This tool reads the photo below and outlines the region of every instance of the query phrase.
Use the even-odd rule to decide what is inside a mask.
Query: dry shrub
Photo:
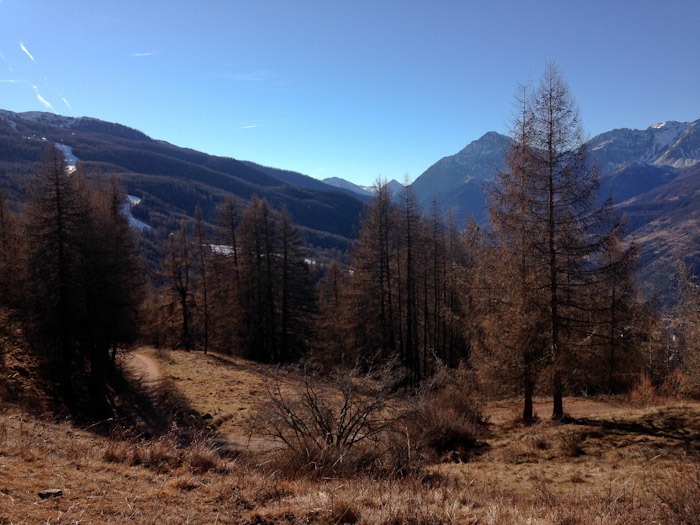
[[[221,460],[215,451],[206,444],[201,442],[195,442],[187,447],[184,451],[184,462],[194,474],[200,474],[212,471],[221,471],[225,470]]]
[[[204,440],[196,440],[184,446],[180,445],[169,435],[152,440],[121,439],[117,438],[110,439],[103,454],[104,461],[135,466],[142,466],[159,473],[167,473],[185,465],[193,474],[200,474],[211,471],[224,472],[228,470],[214,449]]]
[[[400,403],[397,387],[400,377],[390,364],[370,373],[362,373],[357,369],[338,369],[327,377],[319,377],[306,373],[299,384],[286,390],[282,389],[280,376],[268,389],[267,401],[259,409],[255,430],[263,436],[283,445],[275,460],[274,467],[283,470],[287,475],[346,476],[361,472],[400,473],[407,469],[402,463],[412,456],[404,450],[405,436],[399,425],[407,410]]]
[[[361,514],[358,508],[353,504],[344,500],[339,501],[334,501],[328,517],[328,522],[334,524],[355,524],[361,522]]]
[[[584,438],[582,434],[577,432],[568,432],[561,435],[560,434],[558,450],[560,457],[572,458],[580,456],[584,454],[584,451],[582,445]]]
[[[657,482],[652,490],[653,495],[660,503],[658,510],[659,523],[672,523],[682,525],[700,525],[700,465],[696,464],[679,463],[677,467],[665,476],[656,479]]]
[[[646,407],[654,404],[657,399],[657,390],[648,372],[645,371],[641,373],[639,378],[629,395],[630,403],[642,407]]]
[[[464,460],[484,444],[479,440],[485,436],[485,420],[477,394],[477,384],[472,372],[464,368],[450,369],[440,364],[435,374],[420,396],[419,408],[408,421],[408,429],[418,449],[456,460]]]
[[[104,461],[111,463],[121,464],[125,464],[130,462],[131,455],[132,451],[130,449],[133,445],[124,441],[110,440],[107,445],[103,457]]]
[[[268,392],[268,401],[258,413],[258,432],[284,445],[274,460],[274,467],[283,471],[288,475],[345,476],[361,473],[404,476],[418,473],[429,458],[448,457],[454,460],[464,460],[483,444],[478,440],[485,434],[484,419],[476,394],[476,384],[472,373],[466,369],[452,370],[440,366],[432,379],[419,393],[402,394],[397,388],[400,378],[390,365],[371,374],[361,374],[356,370],[338,370],[326,379],[306,374],[299,385],[283,392],[278,379]]]
[[[696,399],[700,398],[700,385],[694,377],[681,367],[677,367],[665,377],[660,389],[660,393],[665,396],[680,398],[687,398]]]

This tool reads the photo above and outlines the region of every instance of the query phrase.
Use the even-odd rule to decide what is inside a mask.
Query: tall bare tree
[[[531,96],[525,91],[519,99],[519,110],[514,121],[513,147],[508,158],[509,168],[500,178],[491,214],[502,246],[508,247],[511,263],[521,267],[517,274],[521,296],[515,303],[514,313],[523,320],[523,312],[538,313],[528,324],[544,324],[535,341],[521,341],[524,369],[537,360],[542,345],[546,348],[549,385],[553,398],[552,418],[560,419],[564,416],[563,396],[571,365],[586,333],[590,331],[589,296],[596,275],[601,272],[601,255],[607,239],[615,232],[617,226],[610,222],[611,201],[597,205],[599,183],[597,172],[588,161],[578,109],[567,85],[556,66],[549,63],[538,88]],[[529,347],[536,353],[528,358]],[[523,415],[528,419],[528,408]]]
[[[31,182],[30,196],[24,212],[24,234],[27,240],[27,254],[26,267],[28,272],[26,301],[33,339],[44,349],[50,361],[54,362],[61,391],[68,399],[74,394],[72,387],[73,373],[77,355],[80,324],[85,315],[82,284],[86,250],[92,229],[92,219],[89,208],[89,199],[79,173],[72,174],[67,170],[64,157],[54,146],[48,151],[39,170]]]
[[[533,208],[537,203],[537,163],[533,154],[535,131],[535,119],[532,96],[526,86],[520,86],[516,99],[514,116],[511,126],[511,146],[507,154],[508,170],[497,174],[497,184],[491,189],[489,211],[498,245],[492,257],[483,261],[492,263],[488,269],[481,268],[488,280],[490,300],[483,319],[487,320],[489,352],[498,355],[495,365],[505,371],[523,395],[523,420],[529,423],[533,421],[533,399],[537,378],[541,369],[544,350],[542,316],[532,314],[537,311],[536,304],[545,304],[541,257],[536,244],[538,237],[537,233],[543,229],[542,221],[533,214]]]
[[[195,211],[195,230],[197,242],[197,256],[199,268],[199,274],[202,293],[203,315],[203,331],[204,345],[203,350],[206,355],[209,348],[209,327],[210,323],[208,293],[208,248],[206,245],[206,237],[204,224],[201,207],[197,204]]]
[[[189,225],[182,220],[179,230],[170,234],[167,245],[164,264],[166,277],[169,282],[174,298],[172,305],[172,309],[179,318],[179,325],[180,331],[179,346],[189,351],[192,347],[192,315],[194,291],[193,286],[193,250],[191,240],[189,236]]]
[[[7,305],[12,302],[18,273],[17,261],[19,254],[19,243],[20,239],[19,235],[17,218],[10,208],[5,192],[0,189],[0,305]]]
[[[353,345],[365,359],[394,357],[396,352],[402,353],[401,331],[398,322],[401,317],[399,310],[401,300],[397,288],[398,278],[396,261],[399,239],[399,230],[397,226],[397,209],[392,200],[391,192],[385,183],[377,181],[374,188],[374,199],[367,207],[358,239],[353,251],[352,276],[349,293],[351,312],[350,316],[353,322]]]

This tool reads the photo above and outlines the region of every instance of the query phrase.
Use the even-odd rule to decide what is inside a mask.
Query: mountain
[[[141,132],[121,125],[84,117],[74,118],[39,112],[21,113],[0,110],[0,184],[6,187],[12,202],[19,203],[25,198],[25,179],[35,172],[49,146],[56,145],[65,153],[70,152],[73,162],[78,162],[89,174],[118,175],[128,194],[141,199],[140,203],[132,208],[135,218],[152,227],[156,234],[164,235],[177,228],[181,217],[193,217],[195,205],[200,204],[206,221],[214,222],[216,205],[229,193],[246,200],[254,194],[264,197],[276,208],[287,207],[294,221],[301,226],[309,242],[317,247],[346,249],[358,230],[363,203],[359,198],[304,175],[228,158],[213,156],[153,139]]]
[[[394,179],[393,179],[387,183],[387,187],[390,193],[392,194],[394,199],[400,198],[400,196],[405,189],[405,186],[401,183]]]
[[[672,179],[617,205],[618,210],[626,217],[628,238],[633,239],[640,249],[640,259],[639,264],[641,281],[647,283],[665,300],[673,293],[673,283],[671,277],[676,274],[676,267],[679,261],[683,261],[696,276],[700,276],[700,186],[700,163],[682,170]]]
[[[331,185],[340,189],[346,190],[361,196],[367,200],[370,200],[374,193],[374,188],[371,186],[360,186],[341,178],[335,177],[323,179],[324,183]],[[405,189],[404,185],[394,179],[386,183],[389,190],[395,198],[398,198],[403,190]]]
[[[638,244],[641,256],[640,265],[642,279],[664,293],[668,292],[668,276],[674,274],[676,261],[683,260],[700,274],[700,233],[696,233],[700,219],[700,120],[690,123],[666,122],[650,126],[644,130],[618,129],[593,137],[587,144],[591,163],[600,169],[602,197],[612,196],[618,210],[626,217],[628,237]],[[486,201],[487,190],[499,171],[506,168],[506,153],[510,139],[495,132],[489,132],[454,155],[443,158],[423,173],[411,186],[424,211],[429,211],[432,200],[436,199],[442,211],[453,210],[459,222],[471,217],[481,224],[487,224]]]
[[[0,184],[16,208],[26,196],[26,180],[36,171],[47,148],[55,144],[72,164],[81,165],[89,174],[118,175],[131,197],[132,220],[149,235],[163,236],[177,228],[181,218],[192,217],[197,202],[203,209],[205,220],[213,223],[216,205],[229,193],[246,200],[254,194],[266,197],[275,208],[286,206],[313,246],[347,250],[358,230],[364,204],[371,198],[371,190],[335,178],[320,181],[296,172],[267,167],[253,162],[213,156],[153,139],[136,129],[91,118],[70,118],[42,112],[16,113],[0,110]],[[617,129],[593,137],[587,144],[591,161],[601,169],[601,195],[612,195],[618,210],[626,216],[628,236],[638,244],[641,254],[640,266],[643,279],[666,291],[677,260],[684,260],[700,273],[700,197],[700,120],[691,123],[665,122],[641,130]],[[452,209],[460,223],[468,217],[487,224],[486,191],[498,172],[506,168],[506,152],[511,139],[490,131],[455,154],[438,160],[410,185],[418,202],[428,214],[435,200],[443,212]],[[393,180],[388,185],[398,199],[404,186]]]
[[[486,222],[485,206],[487,185],[493,181],[497,172],[506,168],[505,155],[510,139],[495,132],[488,132],[477,140],[471,143],[455,155],[444,157],[430,167],[414,181],[411,187],[419,203],[425,210],[429,210],[433,200],[437,201],[443,211],[452,209],[460,222],[470,215],[479,222]]]
[[[598,166],[601,172],[602,194],[612,194],[618,203],[671,181],[683,170],[700,163],[700,120],[691,123],[667,122],[654,125],[644,130],[618,129],[598,135],[587,142],[591,162]],[[444,210],[452,209],[460,221],[470,216],[483,223],[488,220],[485,209],[487,188],[495,179],[497,172],[506,168],[506,151],[511,139],[495,132],[489,132],[472,142],[456,154],[442,158],[420,175],[412,185],[413,192],[426,211],[435,198]]]
[[[323,179],[323,182],[334,187],[345,190],[350,191],[358,195],[366,197],[372,197],[372,191],[371,187],[360,186],[344,179],[337,177],[331,177],[329,178]]]
[[[598,135],[589,141],[588,145],[591,157],[598,165],[604,174],[624,165],[631,163],[670,167],[679,169],[691,167],[700,162],[700,121],[689,123],[683,123],[670,121],[654,125],[644,130],[618,129]]]

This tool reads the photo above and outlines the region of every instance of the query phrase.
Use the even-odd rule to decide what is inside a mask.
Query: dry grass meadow
[[[421,470],[399,477],[360,472],[348,477],[291,475],[275,461],[277,444],[254,433],[256,414],[273,380],[284,391],[297,389],[301,379],[293,373],[277,374],[272,368],[235,358],[176,351],[162,352],[143,348],[122,362],[128,376],[156,406],[167,407],[170,427],[154,433],[155,423],[147,418],[106,435],[90,428],[31,414],[26,400],[0,406],[0,524],[79,523],[217,523],[266,524],[270,523],[464,524],[583,524],[700,523],[700,404],[647,396],[635,405],[623,400],[566,399],[566,407],[571,417],[564,424],[548,421],[548,403],[537,404],[542,420],[529,428],[515,423],[519,406],[504,403],[487,407],[486,445],[475,455],[446,454],[423,464]],[[38,494],[45,489],[60,489],[62,495],[42,499]],[[189,419],[197,422],[184,434],[180,428]]]

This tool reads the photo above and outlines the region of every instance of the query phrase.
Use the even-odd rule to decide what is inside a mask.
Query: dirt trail
[[[162,379],[162,375],[159,367],[155,360],[148,356],[137,352],[130,352],[125,359],[125,368],[133,377],[145,387],[150,388],[156,388]]]

